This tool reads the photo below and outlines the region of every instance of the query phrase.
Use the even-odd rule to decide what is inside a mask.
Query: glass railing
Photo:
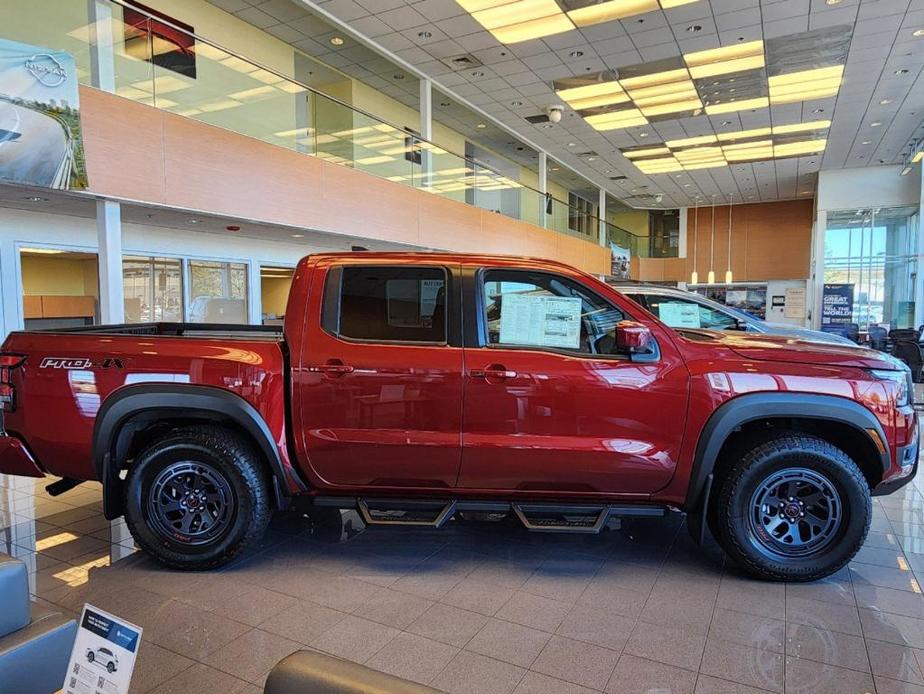
[[[594,242],[599,239],[597,219],[473,160],[447,150],[349,104],[296,81],[290,74],[294,60],[280,59],[277,67],[262,65],[232,53],[177,24],[116,0],[97,0],[112,16],[92,24],[87,0],[31,0],[27,3],[7,3],[0,11],[0,38],[71,53],[75,57],[80,83],[93,85],[92,58],[98,47],[103,64],[111,53],[115,93],[119,96],[412,187]],[[643,249],[637,240],[625,239],[625,247]]]

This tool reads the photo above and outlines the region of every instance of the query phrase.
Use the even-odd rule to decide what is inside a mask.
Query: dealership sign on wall
[[[79,116],[79,92],[74,58],[66,52],[0,39],[0,180],[27,185],[61,189],[88,187]]]

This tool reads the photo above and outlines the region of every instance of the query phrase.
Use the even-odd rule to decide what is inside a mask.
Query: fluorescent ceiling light
[[[694,110],[702,108],[702,103],[698,97],[697,98],[680,101],[669,102],[665,104],[650,106],[641,106],[640,110],[646,117]]]
[[[792,156],[817,153],[824,150],[826,146],[826,139],[813,140],[789,143],[774,146],[774,157]]]
[[[684,55],[684,60],[690,68],[691,75],[695,78],[701,78],[741,71],[761,68],[765,65],[763,41],[759,40],[718,48],[700,51]]]
[[[728,145],[724,145],[722,149],[726,154],[731,151],[735,151],[742,150],[760,148],[767,148],[772,147],[773,143],[772,140],[760,140],[762,141],[747,142]]]
[[[773,127],[773,134],[785,134],[827,129],[831,126],[831,120],[819,120],[804,123],[800,123]]]
[[[602,106],[628,102],[630,98],[623,90],[617,80],[564,89],[556,92],[558,96],[576,110],[580,110]]]
[[[651,148],[640,150],[632,150],[623,152],[623,156],[630,159],[641,157],[651,156],[659,154],[669,154],[671,150],[667,147],[657,147],[655,148]]]
[[[672,70],[631,77],[620,80],[621,85],[630,92],[641,87],[646,87],[650,86],[676,82],[683,80],[689,80],[689,74],[685,67]]]
[[[660,0],[660,4],[663,9],[670,9],[681,6],[694,3],[700,0]]]
[[[503,43],[515,43],[568,31],[574,29],[574,25],[562,11],[555,0],[469,0],[458,0],[459,5],[465,10],[497,39]]]
[[[764,128],[753,129],[737,132],[721,133],[716,136],[720,142],[731,141],[745,138],[760,137],[771,135],[771,128],[766,127]]]
[[[918,151],[911,160],[911,163],[917,163],[924,159],[924,151]]]
[[[609,0],[609,1],[591,5],[568,12],[568,16],[578,27],[582,27],[625,18],[660,9],[659,5],[657,0]]]
[[[714,115],[759,108],[764,108],[769,106],[769,99],[766,97],[759,97],[750,99],[707,105],[705,110],[708,115]]]
[[[704,144],[713,144],[717,139],[715,135],[705,135],[703,136],[699,136],[675,140],[667,141],[665,144],[669,147],[674,148],[692,146]]]

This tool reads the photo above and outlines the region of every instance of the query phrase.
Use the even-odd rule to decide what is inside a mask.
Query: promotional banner
[[[34,186],[60,189],[87,188],[86,168],[79,120],[78,83],[74,58],[67,53],[0,39],[0,180]]]
[[[610,247],[612,256],[611,263],[611,274],[613,278],[624,280],[629,278],[631,253],[629,249],[610,243]]]
[[[90,605],[84,605],[63,688],[63,694],[127,694],[129,688],[142,633],[142,629]]]
[[[853,322],[854,284],[824,284],[822,297],[821,324],[822,331],[840,334],[846,334],[848,327]]]

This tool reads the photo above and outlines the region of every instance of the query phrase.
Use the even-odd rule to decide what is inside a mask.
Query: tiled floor
[[[924,693],[924,599],[917,576],[924,576],[924,484],[919,481],[894,496],[876,500],[871,537],[850,566],[827,582],[787,585],[756,582],[739,575],[715,547],[696,548],[677,517],[629,524],[623,530],[592,537],[530,534],[513,524],[460,524],[438,531],[375,527],[342,540],[340,524],[322,520],[313,525],[294,512],[278,516],[260,550],[224,571],[198,574],[166,571],[136,552],[120,524],[112,528],[101,518],[98,486],[84,485],[52,501],[33,480],[0,478],[0,548],[29,562],[35,597],[75,612],[87,601],[144,626],[143,644],[132,687],[136,692],[258,692],[271,666],[288,653],[308,646],[452,692],[478,693],[605,692],[615,693],[748,692]]]

